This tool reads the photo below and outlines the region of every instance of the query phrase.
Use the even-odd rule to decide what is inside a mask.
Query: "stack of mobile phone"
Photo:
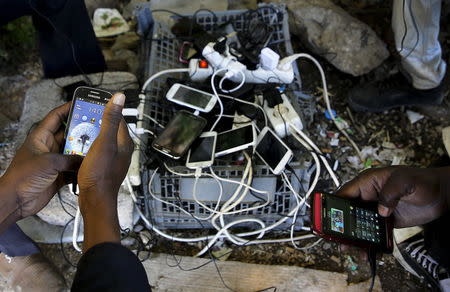
[[[213,132],[202,132],[207,123],[205,119],[197,115],[181,110],[175,116],[165,128],[163,132],[154,141],[152,145],[154,149],[174,159],[179,159],[189,150],[186,166],[190,168],[198,168],[207,167],[212,165],[215,157],[219,157],[244,150],[250,147],[254,147],[257,155],[270,169],[275,174],[280,174],[291,160],[293,156],[292,152],[289,148],[270,128],[266,127],[257,136],[256,128],[254,123],[219,133]],[[217,97],[209,93],[200,90],[176,83],[169,90],[166,95],[167,99],[177,104],[185,106],[193,109],[197,112],[208,112],[212,110],[217,101]]]
[[[201,135],[203,139],[207,138],[208,144],[214,136],[213,133],[206,134],[201,134],[207,123],[206,119],[197,115],[184,110],[179,110],[175,115],[159,136],[153,141],[152,146],[154,149],[174,159],[179,159],[186,154],[195,140]],[[168,100],[180,105],[193,109],[197,112],[208,112],[213,109],[217,101],[216,96],[206,92],[177,83],[175,83],[169,90],[166,95]],[[195,165],[207,165],[205,160],[203,164],[198,161],[198,156],[194,154],[195,162],[188,164],[192,167]],[[213,143],[215,146],[215,137]],[[206,145],[201,144],[203,148]]]

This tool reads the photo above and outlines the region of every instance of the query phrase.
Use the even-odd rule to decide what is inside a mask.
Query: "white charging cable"
[[[228,90],[223,89],[223,82],[227,79],[231,77],[226,74],[226,75],[222,77],[219,83],[219,89],[223,92],[227,93],[231,93],[236,91],[242,87],[245,83],[246,79],[245,75],[242,71],[238,71],[242,77],[241,81],[237,86],[232,89]],[[219,71],[223,69],[218,70]]]
[[[72,235],[72,244],[74,249],[79,252],[82,253],[82,250],[78,244],[77,240],[78,240],[79,229],[79,225],[82,217],[81,218],[81,214],[79,206],[77,206],[76,214],[74,219],[74,223]],[[72,184],[69,184],[68,187],[70,193],[74,196],[76,196],[72,190]]]
[[[212,126],[210,130],[211,131],[213,131],[219,122],[222,117],[224,109],[223,104],[217,92],[214,82],[214,80],[218,73],[226,71],[228,69],[220,69],[216,71],[215,71],[212,76],[211,79],[211,86],[214,94],[216,98],[220,108],[220,112],[218,117]]]
[[[142,88],[141,92],[144,93],[149,84],[155,79],[163,75],[173,73],[187,73],[189,72],[189,68],[172,68],[174,69],[169,69],[163,70],[154,74],[147,79],[142,87]]]
[[[316,144],[314,144],[312,140],[302,131],[292,124],[288,124],[290,125],[288,126],[294,130],[293,132],[298,133],[301,137],[301,138],[297,136],[296,139],[309,151],[318,153],[323,163],[334,183],[337,188],[341,185],[337,176],[329,164],[328,161],[323,155],[321,151]]]
[[[79,230],[79,226],[81,221],[81,214],[80,209],[78,206],[77,209],[76,214],[74,220],[74,224],[72,238],[72,244],[75,250],[81,253],[82,253],[82,249],[79,246],[77,241],[78,239]]]

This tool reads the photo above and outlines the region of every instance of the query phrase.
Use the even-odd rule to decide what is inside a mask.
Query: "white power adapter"
[[[262,68],[266,70],[270,70],[271,71],[275,69],[279,63],[280,57],[276,52],[271,49],[267,47],[266,47],[261,50],[260,59],[260,63]]]

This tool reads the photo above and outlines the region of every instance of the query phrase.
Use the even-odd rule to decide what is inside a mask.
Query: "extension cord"
[[[220,76],[224,76],[234,82],[238,82],[242,81],[242,75],[237,73],[242,73],[247,83],[255,83],[259,84],[272,83],[280,83],[289,84],[293,82],[294,78],[294,73],[292,63],[295,59],[287,57],[279,61],[276,67],[272,70],[268,70],[260,66],[255,70],[248,70],[246,66],[238,61],[235,57],[228,53],[228,48],[223,55],[214,50],[215,43],[210,43],[203,49],[202,54],[214,71],[222,69],[226,69],[228,73],[224,73]],[[210,69],[200,70],[198,66],[202,60],[198,59],[193,59],[190,61],[189,74],[193,81],[203,81],[213,74]]]
[[[293,107],[288,98],[285,94],[280,95],[284,103],[281,103],[272,108],[269,107],[267,101],[262,101],[264,105],[263,106],[272,127],[277,135],[281,138],[283,138],[292,133],[289,125],[292,124],[298,129],[301,130],[303,129],[303,125],[300,117]],[[263,98],[260,95],[259,98]]]

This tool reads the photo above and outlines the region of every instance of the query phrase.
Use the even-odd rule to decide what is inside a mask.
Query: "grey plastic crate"
[[[266,225],[272,224],[288,214],[297,204],[293,194],[279,177],[273,175],[266,166],[257,166],[253,168],[254,174],[252,186],[259,189],[268,191],[270,203],[266,206],[255,210],[244,212],[234,215],[225,215],[226,222],[242,218],[255,217],[264,221]],[[154,195],[163,200],[174,204],[199,217],[207,217],[211,213],[195,202],[192,195],[194,178],[177,176],[167,172],[160,172],[155,175],[151,188]],[[144,175],[144,198],[146,202],[146,213],[160,229],[212,228],[211,224],[207,221],[202,221],[202,227],[198,220],[186,214],[175,207],[152,198],[148,191],[148,184],[149,178],[153,172],[149,169]],[[213,178],[203,177],[199,179],[197,190],[197,198],[213,210],[216,206],[219,192],[219,187]],[[302,194],[308,187],[310,179],[310,174],[307,170],[307,164],[294,166],[297,176],[301,179],[301,184],[294,175],[288,174],[289,179],[294,189],[299,190]],[[238,181],[242,178],[243,167],[231,166],[219,166],[214,169],[215,173],[221,177]],[[262,194],[255,196],[249,191],[242,202],[233,209],[233,211],[251,207],[263,203],[266,195]],[[234,192],[238,188],[236,184],[222,182],[224,191],[221,203],[225,202]],[[300,229],[304,224],[305,206],[300,210],[295,229]],[[285,229],[292,225],[292,218],[289,218],[282,224],[275,229]],[[176,167],[177,172],[193,172],[183,167]],[[249,223],[241,226],[254,226]]]
[[[227,220],[245,217],[256,217],[264,221],[267,225],[275,222],[288,213],[296,204],[295,197],[280,180],[280,177],[274,176],[267,167],[259,165],[254,167],[254,174],[253,187],[270,191],[271,204],[261,209],[234,216],[226,216]],[[180,43],[174,36],[167,25],[159,22],[155,22],[151,36],[152,40],[143,41],[142,49],[145,62],[144,72],[146,78],[162,70],[183,67],[178,58]],[[194,218],[185,214],[173,206],[169,206],[151,198],[148,191],[148,180],[153,170],[144,170],[142,177],[143,197],[143,204],[146,216],[154,222],[159,228],[176,229],[211,227],[206,221],[202,221],[203,226]],[[153,188],[155,195],[179,206],[199,217],[206,217],[210,213],[194,202],[192,195],[193,178],[180,177],[167,172],[159,172],[155,177]],[[285,5],[265,4],[259,6],[259,13],[264,21],[274,27],[271,43],[278,43],[286,52],[279,52],[284,56],[293,54],[288,27],[288,16]],[[167,75],[152,81],[151,86],[147,89],[144,109],[146,113],[164,124],[168,122],[174,113],[174,108],[165,100],[166,81]],[[295,80],[288,88],[287,94],[291,99],[294,106],[307,124],[311,122],[314,111],[314,102],[301,94],[301,79],[296,65],[294,63]],[[214,27],[233,19],[237,30],[241,29],[244,20],[242,16],[245,10],[215,12],[218,18],[216,22],[209,12],[199,12],[196,16],[197,23],[201,25],[208,31],[212,31]],[[214,208],[217,200],[218,189],[215,182],[209,179],[201,178],[198,187],[198,193],[204,204]],[[308,162],[301,161],[292,166],[302,181],[301,185],[294,176],[289,175],[290,183],[303,195],[309,184],[310,175],[307,171]],[[243,167],[221,165],[214,167],[216,173],[221,177],[239,180],[242,175]],[[259,201],[253,196],[248,193],[244,201],[235,209],[243,209]],[[226,194],[232,194],[237,185],[222,183]],[[298,228],[302,227],[306,209],[302,209],[296,224]],[[293,223],[290,217],[277,229],[285,229]],[[202,193],[211,195],[202,198]]]
[[[169,27],[165,23],[155,22],[153,27],[152,40],[145,40],[143,43],[143,58],[145,65],[144,71],[146,78],[162,70],[173,68],[180,68],[185,66],[178,61],[180,43],[171,32]],[[281,51],[279,51],[282,57],[294,54],[290,38],[288,19],[288,14],[284,4],[260,4],[258,12],[262,19],[273,28],[272,36],[269,45],[278,44]],[[297,65],[294,62],[293,66],[295,75],[295,81],[288,86],[287,94],[290,98],[295,109],[296,108],[301,116],[303,121],[308,125],[312,123],[315,110],[315,100],[306,95],[301,93],[301,80]],[[237,31],[243,30],[244,18],[243,14],[247,10],[236,10],[232,11],[215,12],[218,19],[215,21],[212,14],[201,10],[196,16],[196,22],[206,30],[212,32],[215,27],[232,20]],[[164,100],[165,78],[168,76],[163,76],[152,82],[146,96],[158,102]],[[160,109],[155,105],[151,105],[146,108],[149,114],[156,118],[160,113]],[[165,119],[168,118],[163,114],[160,115]]]

